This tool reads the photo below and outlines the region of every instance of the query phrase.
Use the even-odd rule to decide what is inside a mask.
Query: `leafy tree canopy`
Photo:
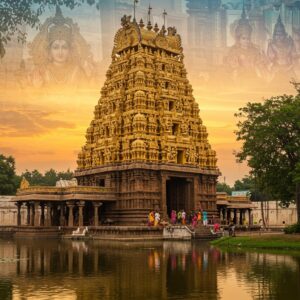
[[[251,169],[251,176],[256,179],[256,183],[259,190],[271,195],[275,199],[280,199],[283,203],[287,205],[296,198],[299,202],[299,190],[297,191],[300,181],[300,97],[299,93],[295,96],[283,95],[265,100],[263,103],[249,103],[244,107],[239,109],[239,111],[236,115],[239,119],[236,132],[237,140],[243,142],[242,149],[237,155],[240,161],[246,161]],[[298,202],[298,215],[300,218],[300,207]]]
[[[0,195],[11,195],[15,193],[17,187],[17,183],[15,171],[15,161],[13,157],[9,156],[7,157],[1,154],[0,155]]]
[[[217,192],[225,192],[229,195],[231,195],[231,193],[233,190],[229,185],[224,182],[225,183],[222,183],[218,182],[217,185]]]
[[[266,190],[263,191],[261,190],[257,179],[250,175],[251,176],[246,176],[240,180],[237,180],[234,184],[233,190],[236,191],[249,191],[251,196],[249,198],[253,201],[264,201],[271,200],[272,196],[268,194]]]
[[[68,170],[64,172],[58,172],[53,169],[50,169],[43,174],[41,173],[37,170],[29,171],[27,170],[23,173],[22,173],[21,177],[25,177],[25,178],[29,183],[31,185],[52,186],[55,186],[56,182],[61,179],[67,180],[71,180],[73,178],[73,174],[74,173],[69,170]]]
[[[89,5],[93,5],[97,2],[94,0],[13,0],[1,0],[0,3],[0,59],[5,55],[5,46],[11,39],[15,34],[20,42],[24,42],[26,38],[26,34],[21,29],[24,24],[32,28],[37,28],[40,24],[40,17],[45,11],[45,9],[56,6],[61,6],[63,5],[71,9],[81,5],[84,3],[88,3]]]

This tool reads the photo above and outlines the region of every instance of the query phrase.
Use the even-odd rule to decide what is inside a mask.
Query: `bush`
[[[296,223],[296,224],[291,225],[284,228],[284,232],[287,234],[300,233],[300,223]]]

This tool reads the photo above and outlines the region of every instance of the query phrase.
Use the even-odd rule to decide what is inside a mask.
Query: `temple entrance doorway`
[[[167,180],[166,184],[166,188],[167,209],[168,216],[170,217],[172,209],[173,211],[174,209],[177,213],[179,210],[183,210],[189,213],[191,209],[193,209],[192,200],[191,183],[189,179],[176,177],[171,177]]]

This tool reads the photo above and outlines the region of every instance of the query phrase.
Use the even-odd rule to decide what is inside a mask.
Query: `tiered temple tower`
[[[104,204],[101,210],[104,215],[122,223],[139,223],[146,220],[149,210],[159,210],[165,218],[173,209],[189,211],[199,209],[207,210],[211,216],[216,213],[216,183],[219,172],[216,166],[216,154],[208,142],[206,129],[199,115],[199,108],[192,94],[192,88],[187,79],[187,73],[183,63],[183,51],[180,37],[173,27],[159,29],[157,25],[145,24],[142,20],[138,23],[125,15],[122,19],[122,28],[115,34],[112,62],[106,74],[106,80],[101,91],[101,97],[95,108],[94,117],[87,131],[86,143],[78,157],[78,168],[75,175],[80,185],[95,186],[104,186],[116,193],[117,199],[114,203]]]

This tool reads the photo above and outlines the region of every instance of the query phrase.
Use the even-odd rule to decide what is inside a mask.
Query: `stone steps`
[[[215,235],[211,233],[210,227],[205,227],[207,226],[199,225],[201,226],[197,226],[194,231],[195,232],[194,237],[194,239],[203,240],[212,240],[220,237],[221,236],[217,234]]]

